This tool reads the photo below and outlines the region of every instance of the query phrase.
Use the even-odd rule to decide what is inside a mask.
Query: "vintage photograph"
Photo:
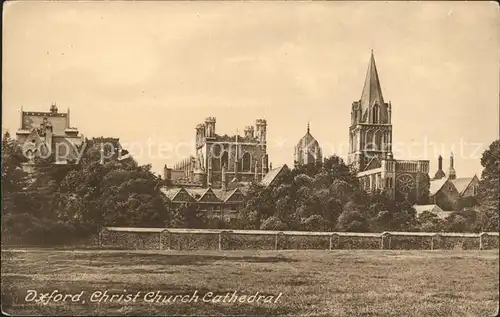
[[[500,186],[499,81],[500,13],[497,2],[369,1],[6,1],[3,5],[2,63],[1,306],[3,314],[14,316],[398,316],[496,316],[499,310],[499,192]]]

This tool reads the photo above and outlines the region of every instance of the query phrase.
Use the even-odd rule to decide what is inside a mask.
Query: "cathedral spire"
[[[371,55],[367,71],[364,85],[361,98],[361,105],[362,109],[366,109],[376,103],[380,105],[384,104],[384,102],[380,83],[376,66],[373,50],[371,50]]]

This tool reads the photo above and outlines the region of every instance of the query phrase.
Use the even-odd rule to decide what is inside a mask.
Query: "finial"
[[[307,128],[307,133],[311,132],[310,131],[310,124],[308,121]]]

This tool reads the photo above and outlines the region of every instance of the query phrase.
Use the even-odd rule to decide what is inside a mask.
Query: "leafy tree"
[[[433,213],[428,211],[424,211],[419,215],[417,219],[418,225],[419,230],[423,232],[440,232],[444,230],[444,225],[443,220],[439,219],[437,215]]]
[[[500,173],[500,140],[495,140],[483,154],[481,160],[481,162],[483,169],[478,191],[478,198],[480,206],[480,225],[481,231],[499,231],[499,209],[500,181],[499,177]]]
[[[262,230],[279,230],[281,231],[288,230],[288,228],[287,224],[277,217],[276,216],[272,216],[268,218],[267,218],[262,224],[260,228]]]
[[[204,228],[208,221],[205,212],[202,211],[197,204],[191,203],[185,203],[180,206],[173,211],[171,227],[184,228]]]

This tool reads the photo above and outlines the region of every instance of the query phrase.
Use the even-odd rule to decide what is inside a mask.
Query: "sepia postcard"
[[[6,1],[3,5],[2,64],[1,313],[11,316],[398,316],[496,316],[499,311],[499,192],[500,159],[499,106],[500,10],[497,2],[475,1],[53,1]]]

